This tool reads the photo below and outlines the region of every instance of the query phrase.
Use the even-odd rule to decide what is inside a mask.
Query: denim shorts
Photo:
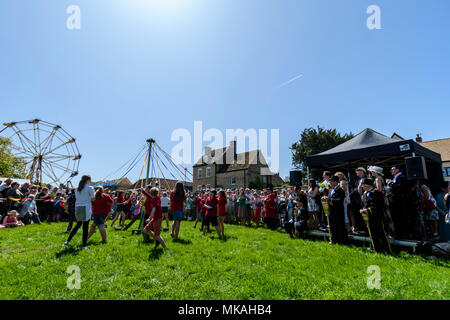
[[[177,221],[181,221],[183,217],[183,212],[178,210],[174,210],[176,211],[171,211],[171,212],[173,219],[173,220]]]
[[[98,226],[102,226],[106,223],[104,221],[107,216],[106,214],[98,214],[93,216],[94,224]]]

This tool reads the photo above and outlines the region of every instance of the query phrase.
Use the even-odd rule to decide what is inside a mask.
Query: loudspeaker
[[[302,186],[302,171],[298,170],[293,170],[295,171],[290,171],[290,185],[293,186]]]
[[[417,180],[428,179],[426,166],[424,157],[420,156],[413,156],[415,157],[411,157],[405,158],[406,172],[407,178],[410,180]]]

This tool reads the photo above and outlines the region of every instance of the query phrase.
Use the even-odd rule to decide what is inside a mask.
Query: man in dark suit
[[[387,185],[391,188],[391,196],[389,197],[390,205],[390,209],[394,226],[396,238],[406,238],[409,232],[408,223],[408,207],[410,207],[408,199],[409,199],[409,192],[408,181],[404,174],[400,170],[398,166],[391,167],[391,173],[394,179],[387,179],[386,181]]]
[[[386,233],[383,222],[384,212],[384,195],[379,191],[374,188],[374,179],[366,178],[362,183],[362,185],[364,192],[362,200],[363,204],[363,209],[360,211],[367,223],[373,246],[375,251],[379,252],[392,253],[389,239]]]
[[[329,210],[329,215],[331,238],[331,243],[345,244],[349,242],[348,241],[347,231],[345,227],[345,214],[344,207],[345,191],[340,187],[339,182],[339,178],[336,176],[332,176],[329,181],[331,189],[328,194]]]

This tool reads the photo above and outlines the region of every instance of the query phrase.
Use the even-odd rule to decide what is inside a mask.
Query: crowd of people
[[[87,249],[87,240],[99,229],[103,242],[107,241],[106,228],[125,231],[139,220],[145,234],[155,239],[155,245],[168,248],[160,232],[170,232],[172,239],[178,239],[182,220],[194,221],[193,228],[199,228],[203,235],[210,231],[210,227],[214,227],[219,239],[225,235],[225,223],[285,230],[292,237],[304,237],[305,230],[321,230],[329,233],[331,243],[347,244],[349,234],[370,235],[374,250],[391,253],[390,239],[433,239],[439,236],[439,221],[448,220],[450,207],[450,186],[443,183],[441,192],[435,198],[426,183],[409,181],[397,166],[391,168],[391,179],[384,179],[383,168],[372,166],[367,168],[360,167],[355,170],[357,180],[351,181],[341,172],[324,171],[320,182],[310,179],[306,188],[295,186],[278,190],[270,188],[259,190],[246,188],[228,189],[201,189],[194,192],[190,191],[179,181],[173,190],[158,187],[156,180],[146,187],[125,191],[113,191],[100,186],[93,188],[88,175],[83,176],[77,188],[57,187],[32,185],[28,183],[20,184],[9,179],[0,183],[0,228],[14,227],[51,222],[69,221],[66,232],[70,235],[64,245],[68,245],[79,229],[83,227],[82,246]],[[92,224],[89,230],[89,224],[92,219]]]

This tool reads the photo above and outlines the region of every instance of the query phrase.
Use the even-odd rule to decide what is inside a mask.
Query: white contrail
[[[289,84],[294,81],[303,76],[303,74],[301,74],[297,76],[279,85],[278,88],[280,88]]]

